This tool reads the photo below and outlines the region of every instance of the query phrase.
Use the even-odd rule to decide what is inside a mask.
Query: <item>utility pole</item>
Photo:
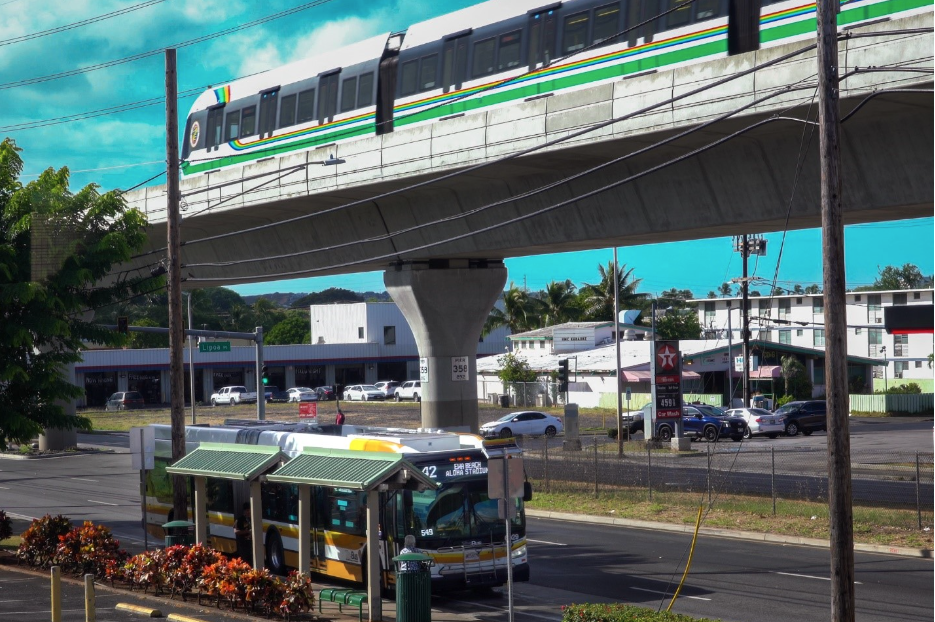
[[[729,394],[728,407],[729,409],[734,407],[733,401],[734,397],[734,381],[733,383],[734,366],[732,334],[731,315],[731,308],[728,306],[727,311],[728,348],[729,369],[728,374],[728,390]]]
[[[191,332],[193,328],[192,319],[192,308],[191,303],[192,293],[188,291],[187,300],[188,322],[189,333],[187,338],[189,357],[190,390],[191,406],[191,425],[196,425],[195,387],[195,375],[193,355],[193,339]]]
[[[165,49],[166,143],[167,173],[167,233],[168,267],[169,371],[171,414],[172,460],[176,461],[185,455],[184,388],[184,367],[183,363],[184,329],[182,318],[180,260],[179,181],[176,49]],[[173,479],[173,498],[174,520],[187,520],[187,488],[184,476],[176,475]]]
[[[751,407],[750,400],[749,375],[749,339],[750,335],[749,326],[749,286],[748,273],[749,243],[747,234],[742,235],[742,281],[741,285],[742,299],[742,355],[743,359],[742,376],[742,386],[743,408]]]
[[[623,456],[622,413],[622,404],[620,366],[620,349],[619,300],[619,289],[618,266],[617,247],[614,246],[613,251],[614,273],[614,313],[616,360],[615,371],[617,386],[617,450],[618,456]]]
[[[817,38],[819,133],[824,304],[824,319],[826,334],[826,392],[831,571],[831,622],[854,622],[855,608],[852,508],[852,488],[850,462],[849,410],[846,339],[844,243],[842,209],[842,180],[840,174],[840,138],[838,48],[837,41],[838,0],[817,0]]]

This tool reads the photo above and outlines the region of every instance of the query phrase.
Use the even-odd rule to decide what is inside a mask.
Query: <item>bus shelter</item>
[[[265,478],[271,482],[297,484],[299,494],[298,512],[299,554],[299,571],[307,573],[310,568],[311,546],[311,486],[347,489],[367,494],[367,509],[366,513],[368,618],[373,622],[382,620],[380,579],[379,494],[393,490],[424,490],[436,488],[438,484],[406,460],[404,454],[336,449],[308,448]]]
[[[195,532],[195,543],[207,544],[208,524],[206,501],[206,481],[208,477],[249,483],[249,490],[253,568],[263,568],[265,556],[262,521],[261,492],[262,477],[279,466],[286,458],[278,446],[265,446],[222,443],[201,443],[197,448],[166,469],[169,474],[193,476],[194,482],[195,504],[194,512]]]

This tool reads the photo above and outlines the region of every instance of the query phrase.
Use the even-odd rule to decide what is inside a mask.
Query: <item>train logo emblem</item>
[[[194,121],[191,127],[190,135],[189,139],[191,147],[194,148],[196,147],[200,136],[200,125],[198,121]]]

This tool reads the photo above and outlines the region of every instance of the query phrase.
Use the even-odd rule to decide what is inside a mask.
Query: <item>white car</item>
[[[739,408],[729,410],[726,414],[730,416],[742,417],[747,423],[747,429],[743,438],[749,438],[755,435],[765,435],[771,438],[775,438],[781,435],[785,434],[785,418],[762,408]]]
[[[348,401],[361,400],[359,401],[385,400],[385,395],[381,390],[372,385],[353,385],[346,388],[344,394],[344,399]]]
[[[287,390],[288,398],[288,402],[309,402],[318,400],[318,396],[314,389],[304,387],[295,387]]]
[[[560,418],[544,413],[536,411],[524,411],[507,414],[495,421],[486,423],[479,427],[481,436],[507,438],[522,435],[553,437],[563,431],[563,424]]]
[[[380,381],[374,384],[375,387],[383,392],[385,399],[388,399],[395,396],[395,391],[400,385],[400,383],[395,381]]]
[[[397,402],[406,399],[410,399],[420,403],[421,399],[421,381],[417,380],[411,380],[403,383],[403,384],[396,388],[393,394]]]

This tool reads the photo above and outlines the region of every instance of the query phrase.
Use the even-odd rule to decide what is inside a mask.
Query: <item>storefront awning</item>
[[[621,370],[621,381],[634,383],[639,382],[651,382],[652,375],[650,371],[640,370]],[[700,379],[700,375],[696,372],[683,370],[682,375],[683,380],[693,380]]]
[[[749,377],[753,379],[760,379],[781,378],[781,366],[768,366],[761,366],[756,370],[751,370],[749,373]]]
[[[285,458],[278,446],[263,446],[222,443],[201,443],[197,448],[166,469],[167,473],[243,481],[252,481]]]
[[[303,453],[295,457],[276,471],[267,476],[268,481],[342,488],[358,491],[370,491],[384,484],[390,489],[426,490],[436,488],[438,484],[406,460],[404,454],[358,451],[338,449],[306,448]]]

